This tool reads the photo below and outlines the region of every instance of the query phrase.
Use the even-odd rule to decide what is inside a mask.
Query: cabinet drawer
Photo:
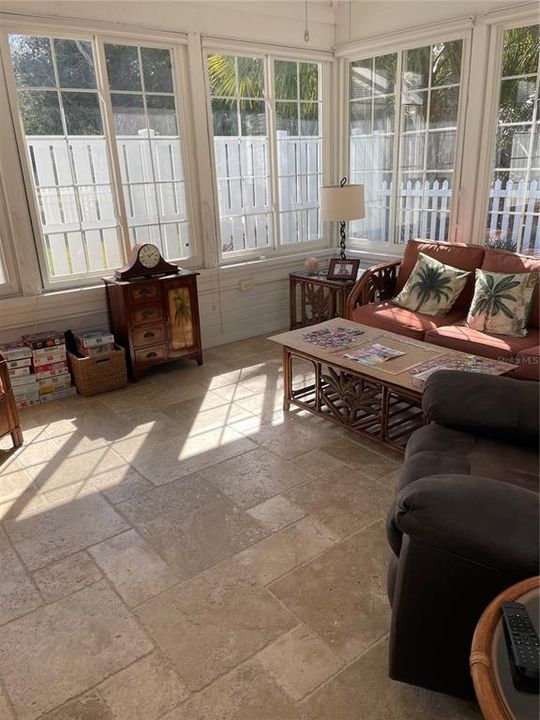
[[[165,340],[165,330],[162,324],[139,328],[133,330],[133,343],[134,347],[142,347],[162,342]]]
[[[150,283],[146,284],[136,285],[129,287],[129,296],[131,302],[138,302],[158,299],[159,295],[159,287],[157,283]]]
[[[159,360],[163,360],[167,358],[167,348],[165,344],[157,345],[141,349],[135,351],[135,359],[137,364],[151,363]]]
[[[152,323],[155,323],[162,320],[162,309],[161,305],[156,303],[157,304],[150,304],[142,306],[136,306],[132,308],[130,312],[131,322],[134,325],[140,325]]]

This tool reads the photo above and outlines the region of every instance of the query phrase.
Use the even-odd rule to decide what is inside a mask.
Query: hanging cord
[[[305,0],[305,23],[304,36],[304,40],[305,42],[309,42],[310,38],[310,36],[308,24],[308,0]]]

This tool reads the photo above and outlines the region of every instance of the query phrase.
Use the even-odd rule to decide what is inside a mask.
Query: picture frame
[[[332,280],[356,280],[360,263],[360,259],[349,259],[333,258],[329,260],[329,266],[327,275],[327,279]]]

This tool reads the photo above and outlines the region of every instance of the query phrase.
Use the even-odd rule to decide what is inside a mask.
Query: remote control
[[[502,605],[504,631],[507,644],[514,685],[519,691],[538,694],[539,688],[540,647],[538,635],[534,628],[527,610],[521,603],[513,602],[507,602]]]

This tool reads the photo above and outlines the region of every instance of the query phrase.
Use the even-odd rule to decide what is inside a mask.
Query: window
[[[83,280],[122,264],[128,247],[137,242],[153,242],[167,259],[180,259],[189,256],[189,236],[186,195],[171,49],[105,43],[106,77],[98,77],[98,65],[95,60],[99,47],[99,40],[17,35],[11,34],[9,43],[18,103],[25,139],[41,235],[40,256],[49,283]],[[109,111],[115,128],[107,128],[104,114]],[[121,188],[115,189],[115,166],[119,168]],[[110,89],[101,96],[99,88]]]
[[[111,103],[116,135],[116,144],[121,171],[124,201],[131,243],[150,242],[157,245],[165,257],[179,259],[189,255],[189,231],[186,204],[186,193],[170,50],[117,44],[104,44]]]
[[[319,63],[217,54],[209,54],[207,60],[214,141],[215,168],[219,203],[222,255],[226,255],[266,250],[320,240],[319,189],[322,181],[321,82],[321,67]],[[269,98],[265,77],[272,77],[272,103]]]
[[[540,251],[540,117],[538,113],[540,25],[507,29],[503,34],[502,62],[498,98],[497,122],[486,228],[486,242],[488,246],[523,252],[531,254]]]
[[[10,47],[16,79],[18,99],[29,156],[36,201],[43,238],[43,248],[48,274],[52,280],[75,275],[83,275],[120,264],[122,256],[119,229],[113,197],[102,118],[97,88],[93,50],[89,41],[10,35]]]
[[[421,237],[446,242],[449,233],[453,180],[455,168],[462,51],[462,40],[453,40],[355,61],[350,64],[349,88],[350,152],[350,182],[365,184],[366,218],[350,224],[350,236],[377,242],[403,243],[412,237]]]

